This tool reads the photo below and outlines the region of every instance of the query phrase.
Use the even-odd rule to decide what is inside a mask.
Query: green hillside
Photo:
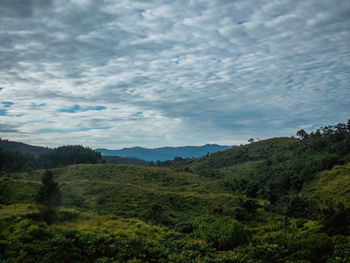
[[[304,194],[308,194],[319,200],[322,205],[327,206],[335,206],[338,202],[342,202],[346,207],[350,207],[350,163],[340,166],[335,166],[330,170],[321,172],[316,176],[314,180],[309,183],[304,187],[303,192]]]
[[[223,185],[234,193],[241,193],[253,198],[261,198],[267,200],[273,209],[283,211],[291,200],[302,191],[303,187],[320,178],[319,172],[331,169],[334,165],[344,165],[350,161],[350,138],[349,133],[335,130],[331,132],[326,129],[329,133],[317,134],[313,133],[308,137],[302,140],[293,138],[276,138],[260,141],[214,154],[197,160],[187,168],[207,178],[215,178]],[[323,191],[328,191],[332,188],[336,191],[341,191],[342,187],[335,186],[331,186],[330,181],[323,182],[325,184]],[[332,174],[342,173],[341,167]],[[343,190],[345,197],[350,193]],[[349,185],[345,182],[344,187]],[[344,199],[339,199],[338,203]],[[347,178],[346,174],[342,177]]]
[[[144,220],[149,220],[172,226],[194,215],[199,215],[209,210],[213,210],[221,204],[234,207],[238,202],[236,197],[227,193],[214,181],[186,172],[180,172],[170,168],[141,167],[109,164],[87,165],[82,164],[52,170],[61,187],[63,206],[75,208],[85,211],[95,211],[101,214],[109,214],[127,217],[137,217]],[[0,180],[1,195],[0,199],[3,204],[28,203],[33,203],[35,194],[39,186],[43,170],[29,173],[22,173],[12,174]],[[158,218],[153,218],[152,210],[162,207]]]
[[[180,164],[175,167],[149,167],[109,164],[78,164],[46,170],[40,169],[24,169],[20,172],[0,171],[0,262],[241,262],[296,262],[329,263],[350,261],[350,129],[338,125],[310,134],[298,133],[304,135],[299,138],[276,138],[255,142]],[[52,223],[44,220],[42,206],[38,204],[37,193],[44,187],[42,179],[51,172],[60,189],[61,203]]]
[[[281,153],[287,157],[290,152],[291,148],[293,144],[297,142],[298,140],[294,138],[274,138],[266,140],[260,141],[246,145],[243,145],[239,147],[234,147],[230,149],[212,154],[206,157],[201,158],[192,164],[192,168],[197,172],[201,173],[206,174],[205,171],[214,171],[217,169],[235,166],[244,163],[254,161],[264,160]]]

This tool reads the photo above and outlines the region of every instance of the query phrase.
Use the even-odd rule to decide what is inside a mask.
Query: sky
[[[102,0],[0,0],[0,138],[53,147],[70,144],[79,144],[90,147],[115,149],[136,146],[150,147],[196,145],[211,143],[230,145],[245,144],[250,137],[262,139],[294,135],[300,128],[310,131],[322,126],[347,121],[350,117],[350,0],[179,0],[129,0],[108,1]]]

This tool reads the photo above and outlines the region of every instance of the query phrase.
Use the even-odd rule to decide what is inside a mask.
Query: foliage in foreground
[[[196,262],[269,263],[290,262],[317,263],[350,262],[350,237],[341,235],[329,236],[319,228],[302,224],[291,223],[283,229],[270,231],[262,234],[263,227],[257,232],[251,229],[247,229],[240,223],[227,217],[199,217],[196,221],[195,229],[193,234],[182,234],[171,230],[165,227],[153,226],[136,219],[126,219],[108,216],[100,216],[89,213],[79,213],[73,210],[63,210],[59,212],[57,223],[50,226],[35,217],[36,213],[35,209],[25,206],[12,206],[0,208],[0,262]],[[14,213],[6,213],[7,210]]]
[[[141,232],[146,230],[143,223],[135,221],[135,224],[128,227],[139,229],[140,233],[138,236],[128,236],[126,231],[123,235],[111,231],[105,232],[100,229],[95,229],[97,232],[86,231],[82,230],[73,230],[56,226],[50,227],[44,223],[37,222],[27,219],[23,219],[2,230],[0,234],[1,239],[0,248],[0,258],[1,262],[33,262],[37,263],[42,262],[216,262],[220,261],[225,262],[239,262],[241,263],[250,262],[245,256],[241,255],[228,254],[226,255],[219,252],[203,241],[185,238],[185,236],[177,233],[150,227],[146,231],[155,231],[159,232],[156,238],[152,239],[143,238]],[[148,236],[152,236],[151,232]]]

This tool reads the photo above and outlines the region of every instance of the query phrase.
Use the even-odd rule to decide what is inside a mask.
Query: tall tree
[[[307,132],[303,129],[302,129],[298,131],[297,131],[296,135],[302,139],[304,139],[308,138],[308,136]]]
[[[57,210],[61,200],[61,192],[57,182],[54,181],[52,172],[47,169],[42,178],[42,185],[39,190],[36,197],[36,203],[42,217],[49,225],[52,224],[57,214]]]

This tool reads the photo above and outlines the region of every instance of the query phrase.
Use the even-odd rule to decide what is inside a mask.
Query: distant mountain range
[[[105,160],[109,163],[117,163],[139,165],[148,165],[144,162],[159,161],[163,162],[165,161],[172,160],[177,157],[185,158],[200,157],[204,156],[208,153],[213,153],[231,148],[233,146],[223,146],[215,144],[208,144],[201,146],[166,147],[156,148],[152,149],[140,147],[125,148],[117,150],[99,149],[94,150],[101,153]],[[0,138],[0,148],[11,151],[19,152],[25,154],[29,154],[39,158],[39,155],[52,151],[51,148],[30,145],[25,143],[6,140]]]
[[[223,146],[215,144],[208,144],[201,146],[194,146],[172,147],[164,147],[151,149],[147,148],[139,147],[125,148],[118,150],[98,149],[94,149],[99,152],[104,156],[118,156],[122,157],[135,158],[146,161],[164,161],[171,160],[177,157],[187,158],[196,157],[200,157],[204,156],[208,153],[212,153],[225,150],[230,148],[233,146]]]

